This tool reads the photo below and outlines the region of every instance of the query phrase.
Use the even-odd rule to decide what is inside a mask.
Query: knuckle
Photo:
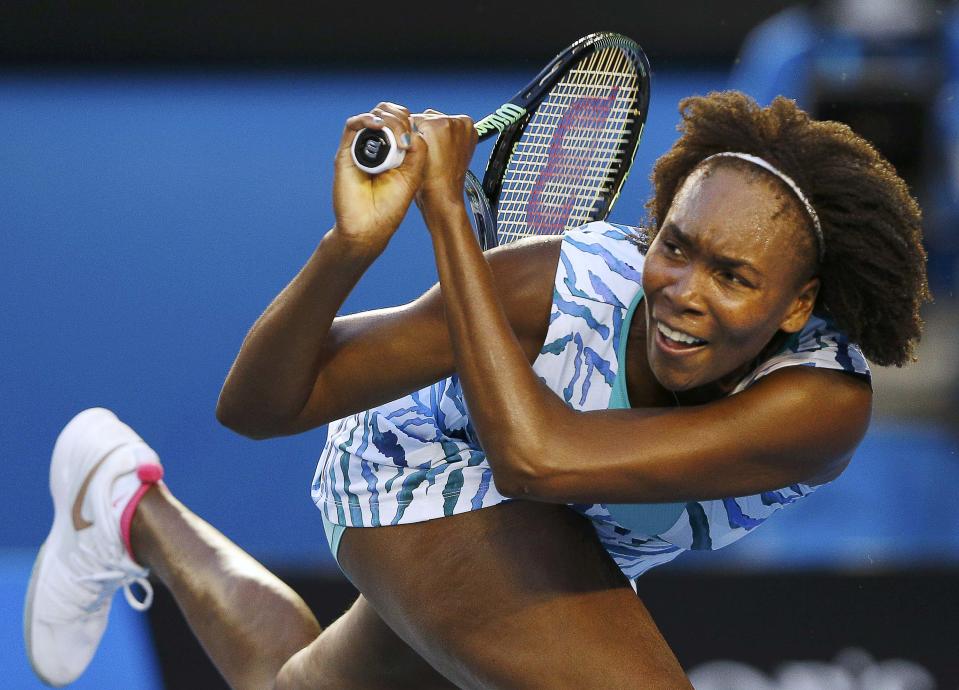
[[[398,119],[408,119],[410,115],[410,111],[404,106],[389,102],[381,102],[378,107],[391,114]]]

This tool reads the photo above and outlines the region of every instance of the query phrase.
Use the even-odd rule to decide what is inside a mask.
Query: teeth
[[[657,321],[657,327],[660,333],[665,337],[673,341],[685,344],[694,345],[704,344],[706,341],[692,336],[683,332],[671,329],[662,323]]]

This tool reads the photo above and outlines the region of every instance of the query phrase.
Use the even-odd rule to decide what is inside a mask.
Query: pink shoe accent
[[[127,552],[131,559],[136,560],[133,553],[130,536],[130,531],[134,514],[140,501],[147,491],[163,478],[163,468],[160,464],[151,463],[140,465],[136,473],[142,483],[127,504],[121,515],[120,523],[121,535]]]
[[[139,466],[137,473],[139,479],[146,484],[154,484],[161,480],[164,474],[162,466],[158,464],[150,463]]]

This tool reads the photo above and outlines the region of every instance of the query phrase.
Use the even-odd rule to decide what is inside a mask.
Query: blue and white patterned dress
[[[330,524],[363,527],[413,523],[488,507],[509,500],[497,491],[488,462],[472,428],[458,377],[454,375],[398,400],[333,422],[312,483],[312,498]],[[594,410],[610,408],[614,389],[623,387],[617,376],[629,321],[640,297],[644,258],[626,227],[596,221],[566,234],[562,244],[547,337],[532,369],[575,410]],[[628,578],[635,578],[653,566],[672,560],[685,550],[721,548],[745,535],[778,510],[813,492],[814,486],[799,484],[751,496],[628,509],[600,504],[572,506],[591,520],[601,541]],[[783,350],[762,363],[737,386],[735,394],[774,370],[787,366],[812,366],[846,371],[869,377],[869,368],[859,348],[821,318],[814,316]]]

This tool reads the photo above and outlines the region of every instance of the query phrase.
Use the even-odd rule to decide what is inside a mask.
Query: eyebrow
[[[736,269],[745,269],[750,271],[760,277],[764,274],[750,262],[744,259],[713,253],[708,253],[708,259],[712,263],[723,268]],[[703,253],[702,248],[693,238],[682,230],[673,221],[665,224],[662,230],[671,234],[682,244],[686,246],[691,246],[699,252]]]

